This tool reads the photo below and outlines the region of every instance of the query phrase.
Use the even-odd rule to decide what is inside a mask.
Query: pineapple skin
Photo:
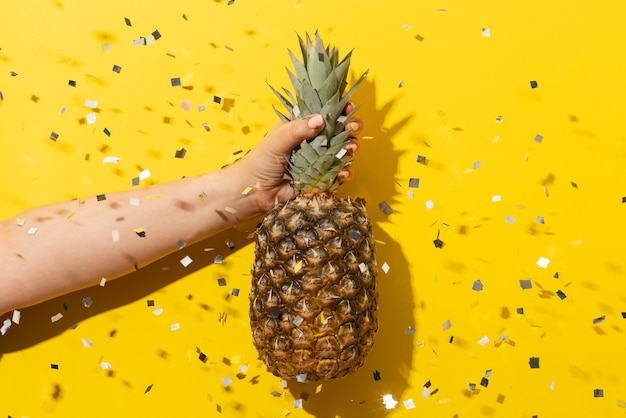
[[[367,215],[363,201],[339,197],[335,192],[299,194],[295,199],[277,205],[269,211],[257,230],[250,298],[250,318],[254,344],[269,371],[283,379],[303,381],[314,381],[344,377],[355,371],[364,364],[366,356],[373,347],[375,334],[378,328],[377,309],[377,270],[372,225]]]

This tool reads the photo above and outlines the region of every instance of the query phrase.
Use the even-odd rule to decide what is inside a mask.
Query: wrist
[[[215,185],[220,202],[221,208],[216,209],[233,219],[233,223],[249,220],[265,212],[260,203],[259,192],[251,180],[251,176],[246,175],[238,163],[236,163],[213,172],[206,174],[204,184],[210,186]]]

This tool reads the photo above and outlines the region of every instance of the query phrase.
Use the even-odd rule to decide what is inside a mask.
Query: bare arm
[[[34,208],[0,223],[0,313],[41,302],[56,296],[96,284],[104,277],[108,280],[122,276],[177,250],[182,243],[192,244],[236,224],[264,213],[277,200],[283,201],[293,197],[293,190],[284,178],[286,158],[292,148],[305,139],[313,137],[321,129],[323,122],[320,117],[307,120],[297,120],[274,128],[260,144],[240,161],[223,169],[196,177],[104,195],[106,199],[96,196]],[[361,126],[358,120],[351,126],[356,132]],[[343,177],[349,178],[352,173],[346,172]]]

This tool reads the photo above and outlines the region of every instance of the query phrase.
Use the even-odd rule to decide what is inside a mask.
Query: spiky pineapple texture
[[[348,85],[347,80],[352,50],[340,61],[338,47],[325,46],[317,31],[314,42],[307,33],[305,40],[298,36],[302,61],[297,58],[290,49],[289,52],[295,73],[286,68],[295,93],[283,88],[284,95],[270,85],[272,90],[287,110],[287,116],[274,108],[279,117],[285,122],[294,118],[305,118],[313,114],[321,114],[325,120],[325,128],[317,137],[304,142],[292,152],[289,165],[289,172],[296,192],[323,192],[335,190],[339,185],[337,177],[340,171],[351,162],[352,156],[342,155],[342,151],[350,141],[350,131],[345,129],[345,125],[358,109],[358,105],[347,115],[342,114],[351,97],[368,73],[366,70],[346,93],[345,89]]]
[[[371,225],[362,200],[338,197],[336,190],[339,184],[336,176],[352,159],[342,151],[350,141],[350,132],[345,130],[345,124],[354,114],[341,115],[350,97],[366,75],[362,75],[350,90],[345,91],[351,53],[339,62],[337,48],[325,48],[317,32],[314,43],[307,34],[306,41],[299,37],[302,59],[300,63],[290,51],[296,74],[288,70],[296,95],[284,89],[286,97],[273,89],[288,111],[288,116],[277,111],[282,120],[322,113],[326,122],[324,131],[314,139],[304,142],[291,155],[289,170],[297,193],[295,199],[276,204],[265,217],[257,229],[250,297],[250,318],[254,343],[269,371],[282,378],[309,381],[342,377],[353,372],[363,365],[366,355],[373,348],[374,336],[378,328],[375,246]]]
[[[269,371],[285,380],[314,381],[344,377],[361,367],[373,346],[375,334],[378,328],[377,311],[377,272],[372,227],[362,201],[345,198],[341,199],[332,194],[299,195],[293,200],[279,204],[270,211],[258,228],[250,296],[250,318],[254,344]]]

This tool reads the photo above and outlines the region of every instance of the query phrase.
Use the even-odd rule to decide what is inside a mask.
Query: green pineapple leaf
[[[268,83],[268,85],[272,91],[277,97],[282,104],[284,105],[287,110],[291,113],[293,109],[293,105],[289,99],[288,99],[279,92],[272,86]]]
[[[306,80],[310,82],[308,73],[306,68],[304,64],[297,59],[291,50],[288,50],[289,54],[291,58],[293,67],[296,73],[297,78],[302,82]]]

